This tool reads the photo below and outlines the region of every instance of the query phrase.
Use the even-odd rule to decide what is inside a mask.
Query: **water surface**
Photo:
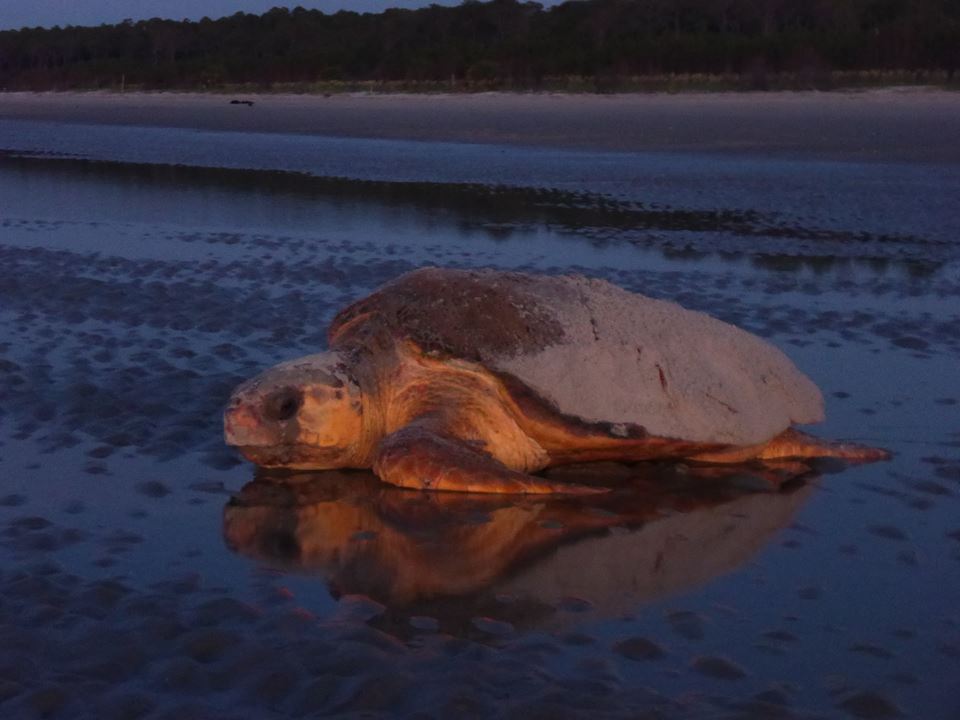
[[[960,485],[960,301],[960,169],[953,165],[869,164],[695,154],[620,153],[0,121],[0,460],[0,706],[8,717],[286,717],[291,715],[637,717],[956,717],[960,712],[960,528],[956,506]],[[590,471],[617,490],[603,501],[438,497],[389,489],[364,472],[298,478],[295,486],[259,476],[222,444],[219,412],[233,385],[268,365],[325,347],[324,328],[339,307],[403,272],[425,264],[587,273],[733,321],[781,346],[825,391],[828,421],[816,432],[889,447],[893,461],[836,472],[830,465],[775,492],[753,472],[708,479],[671,466],[604,467]]]

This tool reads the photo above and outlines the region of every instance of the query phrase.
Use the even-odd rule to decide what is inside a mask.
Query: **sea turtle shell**
[[[616,427],[639,426],[652,436],[707,443],[746,446],[765,442],[792,425],[823,420],[823,398],[817,387],[777,348],[757,336],[705,314],[628,291],[603,280],[574,276],[531,275],[513,272],[427,268],[408,273],[340,312],[330,328],[331,349],[365,349],[375,353],[387,343],[408,340],[426,354],[474,362],[535,394],[561,416]]]

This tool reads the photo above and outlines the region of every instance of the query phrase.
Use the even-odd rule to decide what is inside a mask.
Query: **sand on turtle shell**
[[[564,412],[589,420],[640,424],[652,435],[700,441],[748,445],[764,442],[791,425],[819,422],[823,419],[823,399],[819,390],[781,351],[760,338],[702,313],[687,310],[676,304],[631,293],[603,280],[572,277],[540,281],[556,297],[555,286],[564,283],[563,295],[577,294],[579,302],[564,302],[555,309],[565,329],[564,342],[530,355],[520,355],[501,362],[501,366],[553,401]]]
[[[369,343],[381,332],[411,339],[424,350],[476,362],[492,370],[510,374],[564,414],[590,422],[623,425],[622,434],[628,435],[630,425],[643,427],[650,435],[708,443],[751,445],[765,442],[793,424],[823,420],[823,398],[817,387],[778,349],[758,337],[705,314],[627,291],[604,280],[583,277],[427,268],[410,272],[339,314],[330,329],[333,348]]]

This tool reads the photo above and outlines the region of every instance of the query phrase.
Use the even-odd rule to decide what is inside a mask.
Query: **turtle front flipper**
[[[403,428],[389,435],[382,441],[373,465],[374,472],[385,482],[404,488],[480,493],[529,494],[588,494],[605,492],[605,489],[565,483],[552,482],[509,469],[485,451],[469,443],[432,428],[414,424]]]

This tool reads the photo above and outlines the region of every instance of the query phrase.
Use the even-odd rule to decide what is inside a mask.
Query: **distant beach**
[[[70,92],[66,93],[0,93],[0,119],[191,128],[206,130],[500,144],[619,151],[707,152],[772,155],[856,161],[960,163],[960,93],[926,88],[890,88],[851,92],[785,92],[592,95],[534,93],[428,94],[340,94],[328,95]]]

